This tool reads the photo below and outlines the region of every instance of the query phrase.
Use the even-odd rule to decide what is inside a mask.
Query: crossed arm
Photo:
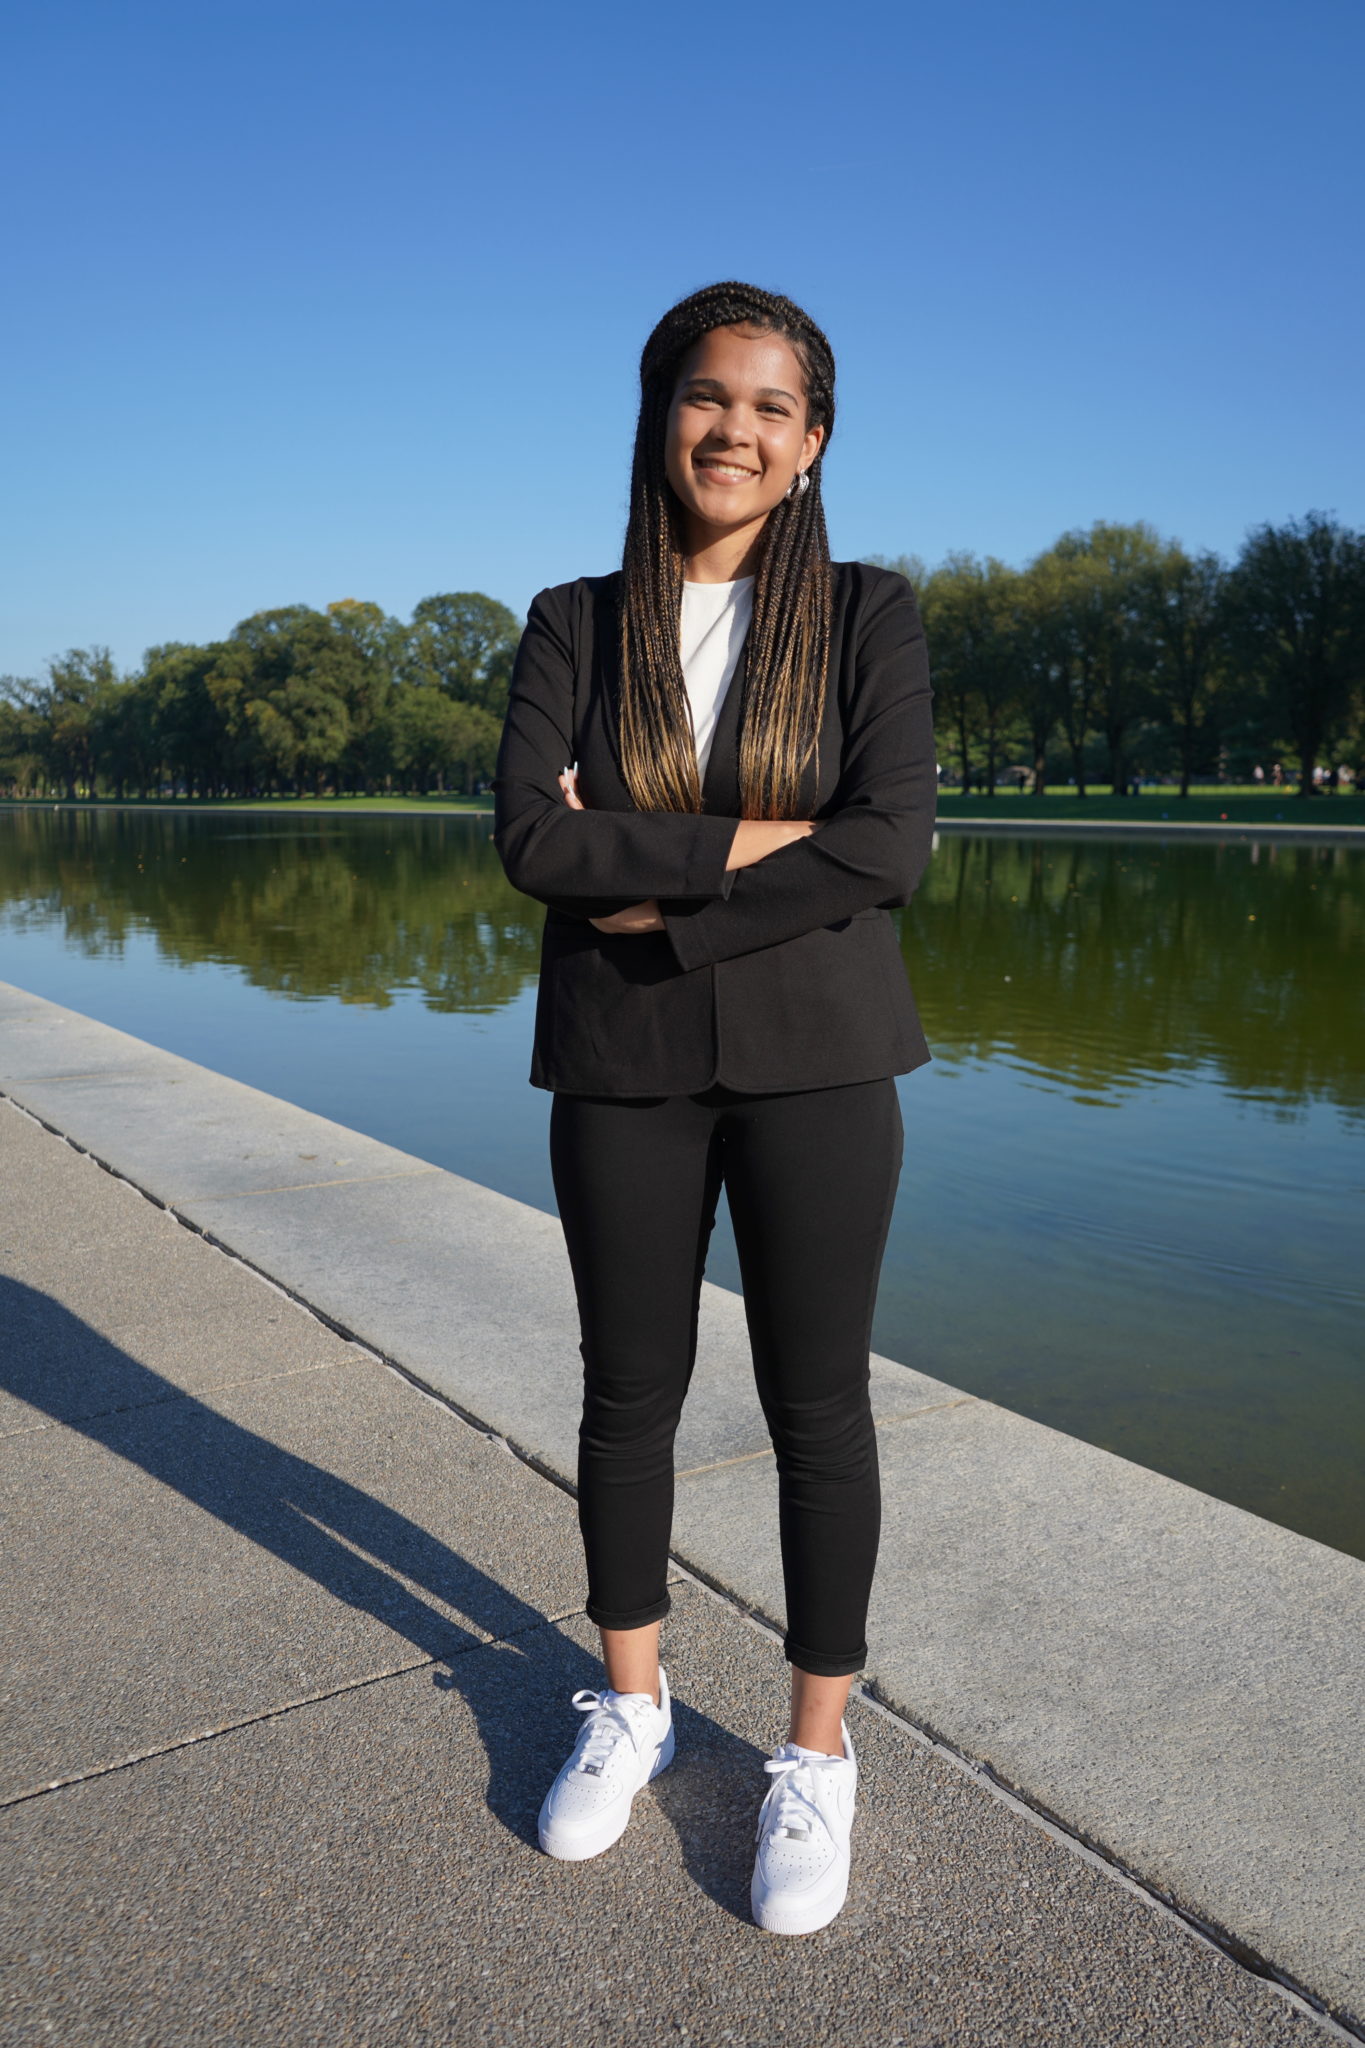
[[[816,821],[803,820],[756,821],[739,820],[726,863],[726,869],[729,874],[750,865],[816,829]],[[657,899],[651,898],[610,914],[592,917],[588,920],[600,931],[615,934],[634,934],[667,929]],[[576,773],[570,769],[559,774],[558,781],[570,809],[586,810],[578,794]]]
[[[882,574],[860,619],[853,683],[845,714],[840,781],[823,817],[808,821],[752,821],[701,814],[610,812],[574,807],[560,778],[572,752],[573,669],[564,621],[545,592],[533,602],[518,656],[495,782],[496,840],[509,880],[537,899],[614,934],[665,930],[680,967],[690,968],[774,945],[873,907],[908,903],[931,847],[937,784],[927,658],[915,599],[905,578]]]

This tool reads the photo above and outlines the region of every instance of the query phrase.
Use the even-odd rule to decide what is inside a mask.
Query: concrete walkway
[[[761,1751],[780,1734],[781,1654],[741,1608],[778,1618],[770,1468],[747,1379],[740,1303],[708,1287],[700,1380],[682,1448],[678,1553],[732,1599],[681,1583],[666,1651],[680,1699],[680,1764],[643,1803],[627,1849],[568,1872],[534,1850],[538,1796],[575,1728],[567,1694],[594,1678],[571,1501],[496,1438],[563,1478],[571,1460],[576,1357],[568,1281],[554,1220],[16,990],[0,990],[0,1345],[6,1546],[3,1783],[11,1842],[3,2033],[7,2042],[560,2041],[609,2025],[639,2040],[1271,2044],[1334,2033],[872,1703],[854,1710],[867,1775],[854,1897],[838,1924],[809,1943],[777,1944],[748,1926],[744,1905]],[[1289,1977],[1353,2027],[1362,2008],[1358,1677],[1365,1566],[899,1367],[876,1364],[889,1514],[872,1668],[875,1691]],[[21,1103],[478,1419],[478,1430],[11,1106]]]

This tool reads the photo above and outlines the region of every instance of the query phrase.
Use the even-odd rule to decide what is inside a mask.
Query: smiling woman
[[[786,374],[792,383],[793,349],[778,337],[742,328],[723,328],[705,334],[690,354],[690,366],[680,381],[670,409],[665,461],[669,484],[702,531],[709,529],[714,537],[690,560],[691,581],[722,581],[737,574],[751,574],[761,558],[761,537],[768,516],[780,500],[809,485],[808,472],[825,440],[825,424],[807,425],[806,399],[763,379]]]
[[[754,624],[747,679],[750,712],[741,737],[741,816],[747,820],[799,815],[799,775],[820,724],[828,663],[831,578],[817,464],[834,422],[834,362],[826,337],[796,308],[782,327],[751,305],[746,319],[744,298],[726,303],[718,286],[709,310],[719,323],[696,335],[695,321],[709,295],[700,293],[664,317],[646,346],[624,569],[621,711],[622,765],[633,797],[645,807],[690,810],[699,804],[697,769],[680,714],[684,691],[676,629],[681,564],[677,524],[685,523],[686,581],[703,586],[754,576]],[[756,841],[759,858],[776,847]]]
[[[578,1298],[586,1379],[578,1480],[592,1619],[601,1631],[608,1687],[576,1699],[588,1721],[541,1808],[541,1846],[567,1861],[600,1854],[624,1833],[635,1794],[674,1754],[668,1687],[659,1659],[673,1503],[673,1439],[695,1359],[699,1292],[721,1187],[729,1194],[758,1384],[777,1463],[792,1702],[790,1736],[769,1761],[751,1898],[756,1920],[774,1932],[808,1933],[834,1919],[845,1899],[857,1770],[842,1711],[867,1652],[864,1632],[880,1527],[877,1454],[868,1393],[869,1330],[903,1152],[895,1077],[928,1059],[889,911],[909,901],[929,854],[937,784],[924,638],[912,589],[898,573],[830,560],[818,478],[834,422],[834,361],[826,336],[792,301],[733,282],[696,293],[666,313],[646,342],[623,570],[540,593],[519,647],[495,785],[497,847],[512,883],[547,904],[531,1080],[552,1090],[551,1166]]]

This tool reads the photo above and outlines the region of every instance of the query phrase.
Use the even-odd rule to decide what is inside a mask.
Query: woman
[[[866,1651],[864,1628],[880,1527],[877,1459],[868,1390],[870,1322],[903,1150],[895,1076],[928,1060],[888,909],[908,902],[930,852],[936,785],[926,653],[913,591],[900,574],[829,559],[819,479],[834,420],[834,363],[826,337],[790,299],[727,282],[689,296],[664,316],[646,343],[623,570],[540,592],[518,651],[496,780],[496,844],[511,882],[547,905],[531,1082],[552,1091],[550,1159],[579,1305],[585,1380],[578,1486],[592,1619],[600,1629],[607,1688],[574,1696],[587,1722],[540,1810],[541,1847],[569,1861],[599,1854],[625,1831],[634,1794],[674,1755],[668,1685],[658,1659],[673,1502],[673,1439],[695,1356],[699,1290],[721,1185],[734,1223],[759,1393],[776,1455],[792,1700],[789,1738],[770,1759],[751,1896],[756,1921],[775,1932],[808,1933],[834,1919],[846,1897],[856,1764],[842,1714]]]

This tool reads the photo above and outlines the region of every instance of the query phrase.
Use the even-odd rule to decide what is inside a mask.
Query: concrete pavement
[[[215,1761],[294,1740],[297,1714],[365,1715],[382,1693],[414,1698],[536,1649],[573,1678],[527,1694],[499,1736],[486,1717],[456,1743],[476,1896],[496,1952],[504,1880],[530,1940],[545,1877],[529,1831],[545,1774],[572,1735],[565,1691],[590,1679],[572,1503],[492,1436],[562,1480],[571,1460],[575,1367],[571,1298],[554,1220],[34,998],[0,989],[0,1087],[456,1404],[472,1429],[170,1216],[5,1105],[0,1121],[5,1303],[8,1703],[3,1768],[24,1870],[19,1943],[47,1984],[91,1984],[74,2040],[200,2039],[117,2030],[99,1938],[68,1955],[59,1902],[81,1886],[98,1926],[164,1925],[164,1969],[181,1970],[202,1889],[147,1904],[158,1873],[180,1872],[200,1805],[238,1872],[209,1915],[229,1959],[242,1929],[295,1981],[238,1895],[266,1847],[221,1816]],[[868,1789],[864,1907],[803,1950],[867,1939],[846,1987],[865,2033],[838,2033],[830,1976],[790,2039],[1271,2041],[1323,2030],[919,1740],[905,1721],[933,1730],[1351,2022],[1360,2009],[1359,1621],[1365,1566],[881,1360],[874,1369],[889,1513],[871,1683],[905,1720],[861,1708],[855,1740],[890,1746]],[[778,1620],[770,1466],[749,1384],[740,1303],[708,1287],[699,1384],[680,1451],[679,1555],[735,1602],[686,1588],[668,1652],[689,1713],[744,1745],[775,1740],[781,1660],[742,1608]],[[638,1908],[695,1935],[717,1903],[698,1878],[714,1823],[730,1919],[741,1906],[757,1780],[733,1812],[701,1802],[668,1890]],[[528,1960],[492,2033],[459,2032],[438,1998],[426,2036],[402,1997],[390,2032],[339,1983],[311,1987],[317,2010],[373,2039],[557,2039]],[[1052,1870],[1036,1956],[1002,1903],[994,1865],[1020,1830]],[[290,1827],[365,1831],[369,1798],[346,1743],[335,1789],[308,1764]],[[685,1978],[714,2039],[771,2040],[729,2000],[738,1952],[720,1945],[713,1970],[689,1947]],[[475,1779],[507,1802],[503,1739],[534,1752],[517,1855],[483,1841]],[[958,1814],[990,1814],[975,1863],[923,1836],[926,1771]],[[90,1881],[113,1844],[120,1873],[142,1781],[161,1847],[116,1881]],[[984,1960],[925,1995],[923,1941]],[[676,1933],[665,1934],[638,2031],[659,2030]],[[1079,1896],[1135,1918],[1071,1939],[1065,1917]],[[225,1978],[201,2023],[220,2038],[274,2038],[232,2018]],[[1049,2002],[1046,1945],[1084,1988],[1081,2005]],[[435,1786],[406,1794],[417,1835],[428,1838],[427,1798],[455,1796]],[[1190,1979],[1135,1942],[1142,1929],[1199,1973]],[[434,1893],[412,1958],[433,1969]],[[140,1998],[166,1997],[160,1963],[143,1958]],[[698,1691],[693,1672],[733,1666],[733,1681]],[[928,1869],[942,1890],[910,1911]],[[996,1932],[979,1948],[974,1898]]]

